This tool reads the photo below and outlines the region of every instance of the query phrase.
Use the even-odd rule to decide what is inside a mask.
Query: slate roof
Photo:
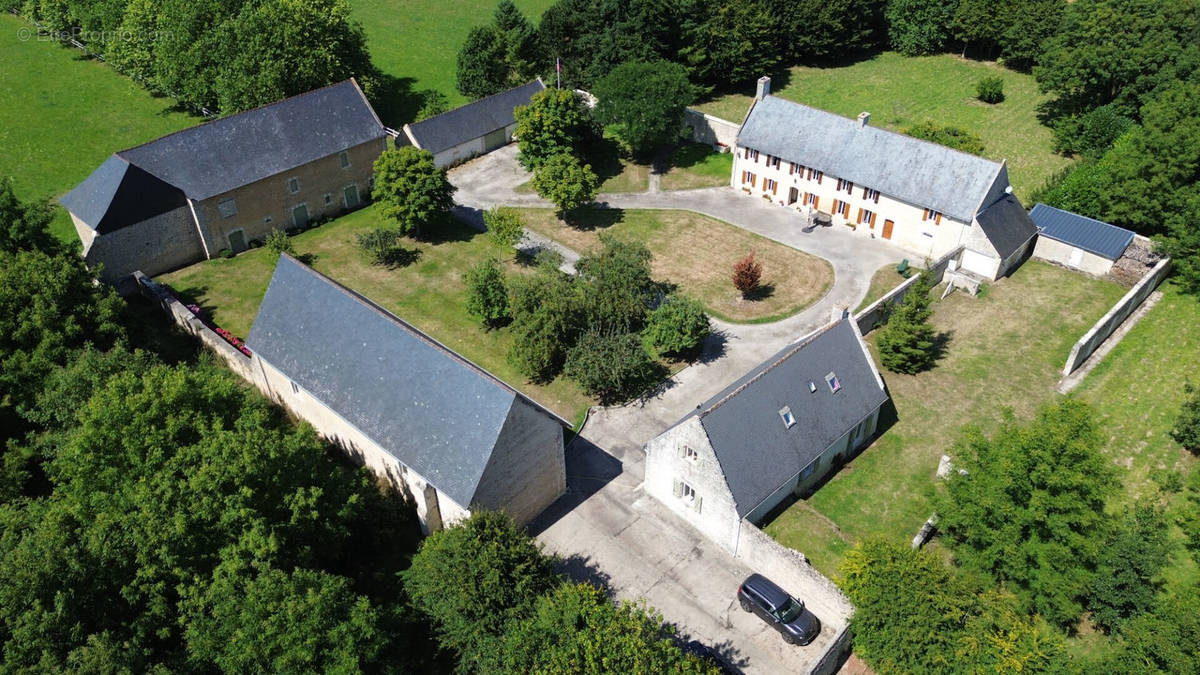
[[[476,101],[424,120],[405,126],[419,147],[435,154],[515,123],[514,107],[528,105],[533,95],[545,89],[545,85],[538,79],[524,85]]]
[[[182,192],[117,156],[113,155],[79,185],[60,199],[60,203],[87,225],[101,234],[109,232],[129,223],[139,222],[186,205],[186,200]]]
[[[1072,245],[1110,260],[1115,260],[1120,257],[1133,239],[1134,232],[1104,222],[1038,203],[1029,214],[1033,222],[1043,236]]]
[[[1029,215],[1016,197],[1006,193],[1001,199],[986,207],[976,216],[977,221],[990,242],[995,246],[1001,259],[1005,259],[1022,247],[1037,234],[1037,229]]]
[[[1001,163],[893,132],[867,125],[860,127],[858,121],[772,96],[767,96],[754,104],[739,132],[737,144],[777,156],[871,188],[921,207],[932,208],[958,220],[970,223],[1002,167]]]
[[[843,319],[800,343],[787,346],[701,405],[695,412],[711,443],[740,516],[744,517],[888,399],[886,391],[851,318]],[[778,411],[788,406],[797,423],[787,428]],[[841,385],[839,391],[833,393],[825,378],[832,371]],[[816,386],[815,392],[810,391],[809,382]]]
[[[470,506],[501,430],[519,394],[496,378],[385,310],[286,255],[281,256],[246,343],[251,350],[378,444],[461,506]]]

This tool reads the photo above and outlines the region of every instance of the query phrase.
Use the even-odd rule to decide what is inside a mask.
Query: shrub
[[[587,394],[595,396],[605,405],[626,400],[643,390],[653,379],[655,372],[654,364],[642,344],[640,336],[634,333],[607,334],[594,330],[583,334],[568,354],[564,370],[567,376],[576,381]]]
[[[218,253],[218,257],[225,259],[230,259],[234,257],[234,253],[231,248],[222,248]]]
[[[410,146],[384,151],[374,163],[375,185],[371,197],[379,202],[381,212],[384,216],[395,220],[402,234],[414,233],[420,235],[421,228],[440,216],[448,213],[453,204],[454,186],[449,183],[445,170],[435,166],[432,153]]]
[[[494,260],[489,259],[467,271],[465,278],[467,289],[466,309],[470,315],[480,320],[485,327],[495,327],[509,317],[509,305],[507,292],[502,271]]]
[[[647,310],[653,295],[654,284],[650,276],[651,251],[640,242],[622,240],[604,233],[601,237],[602,248],[585,253],[576,263],[579,304],[588,327],[608,333],[637,332],[643,327]]]
[[[745,257],[735,263],[733,270],[732,281],[734,286],[744,297],[751,293],[758,288],[761,281],[762,265],[755,260],[753,251]]]
[[[985,76],[978,81],[976,86],[977,98],[985,103],[994,104],[1002,102],[1005,98],[1004,91],[1004,78],[998,76]]]
[[[559,371],[577,330],[574,289],[570,279],[554,268],[542,265],[533,277],[515,279],[511,289],[512,341],[508,355],[509,362],[525,376],[536,382],[550,381]]]
[[[399,230],[391,228],[376,228],[356,235],[357,245],[364,254],[369,262],[374,265],[390,266],[398,264],[404,251],[398,244],[401,235]]]
[[[929,294],[932,288],[929,272],[922,271],[919,277],[909,289],[900,305],[892,312],[877,341],[881,363],[892,372],[914,374],[930,367],[934,360],[934,329],[928,320],[931,314]]]
[[[291,238],[284,232],[278,229],[272,229],[271,233],[267,235],[265,242],[266,247],[270,250],[273,258],[277,258],[284,253],[294,256],[295,250]]]
[[[483,213],[483,219],[490,235],[497,244],[505,248],[512,248],[521,240],[524,234],[524,221],[519,212],[511,207],[497,206]]]
[[[599,184],[598,178],[589,165],[583,164],[573,156],[568,154],[560,154],[546,160],[533,176],[530,184],[540,196],[554,203],[560,217],[578,208],[595,200]]]
[[[943,145],[964,152],[980,155],[984,152],[984,146],[982,141],[978,136],[967,131],[953,126],[942,126],[932,121],[927,120],[902,130],[904,134]]]
[[[709,318],[700,302],[681,296],[670,295],[650,315],[644,335],[654,347],[665,353],[685,353],[697,350],[711,331]]]

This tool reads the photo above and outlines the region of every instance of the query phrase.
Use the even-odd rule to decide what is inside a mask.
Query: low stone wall
[[[684,123],[691,131],[693,141],[710,145],[722,149],[732,148],[735,144],[740,125],[702,112],[698,110],[687,108],[684,114]]]
[[[932,263],[928,272],[918,270],[914,268],[917,273],[902,282],[879,299],[854,316],[860,332],[864,335],[886,323],[886,317],[890,306],[901,303],[908,290],[921,274],[930,273],[935,280],[935,285],[944,281],[951,262],[957,260],[963,249],[959,247],[951,251]]]
[[[1145,300],[1165,277],[1169,270],[1170,258],[1163,258],[1103,316],[1092,327],[1073,347],[1064,366],[1063,377],[1067,377],[1084,363],[1096,350]]]

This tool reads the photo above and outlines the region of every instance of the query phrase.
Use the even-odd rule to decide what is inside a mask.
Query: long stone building
[[[78,186],[59,200],[71,215],[88,264],[103,264],[103,279],[113,282],[140,270],[151,276],[220,254],[226,248],[236,254],[274,230],[304,227],[313,219],[333,216],[362,205],[370,194],[374,160],[386,149],[386,130],[354,79],[171,134],[137,147],[115,153]]]
[[[435,166],[448,167],[495,150],[513,141],[516,128],[515,109],[520,106],[528,105],[535,94],[546,89],[540,78],[518,87],[486,97],[424,120],[404,125],[403,138],[413,145],[433,153]]]
[[[871,126],[867,112],[852,120],[770,95],[770,78],[760,78],[757,96],[738,133],[731,183],[736,190],[835,224],[851,226],[859,236],[883,238],[911,251],[915,258],[938,258],[961,247],[963,252],[956,265],[968,272],[990,280],[1006,274],[1028,256],[1037,232],[1027,213],[1012,193],[1005,164]],[[807,225],[807,218],[797,217],[798,227]]]

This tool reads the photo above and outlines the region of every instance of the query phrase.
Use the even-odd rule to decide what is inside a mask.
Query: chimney
[[[858,115],[857,119],[859,128],[865,127],[869,123],[870,113],[868,112],[863,112]]]
[[[761,76],[757,82],[757,88],[755,98],[758,102],[762,100],[771,93],[771,80],[769,76]]]

